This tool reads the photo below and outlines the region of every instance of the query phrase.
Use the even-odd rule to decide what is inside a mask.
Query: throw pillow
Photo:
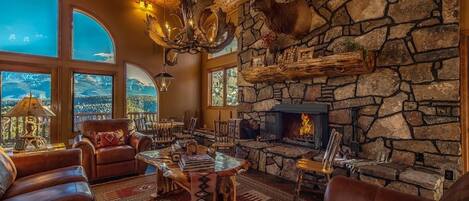
[[[10,186],[12,185],[16,178],[17,172],[16,168],[13,162],[10,158],[4,151],[0,146],[0,198],[3,197],[3,196]]]
[[[96,148],[100,148],[104,147],[113,146],[123,145],[125,144],[124,139],[124,134],[123,130],[119,129],[120,130],[105,132],[98,132],[94,135],[95,137],[95,144]]]

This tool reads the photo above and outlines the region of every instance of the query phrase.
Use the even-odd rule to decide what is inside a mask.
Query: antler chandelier
[[[221,50],[229,44],[234,39],[235,28],[234,24],[228,21],[226,12],[223,11],[220,6],[214,3],[214,0],[180,0],[179,7],[177,12],[167,13],[165,0],[163,6],[163,14],[162,19],[158,19],[155,15],[147,14],[147,27],[150,38],[159,45],[167,49],[166,55],[169,65],[178,53],[188,53],[195,54],[201,52],[213,53]]]

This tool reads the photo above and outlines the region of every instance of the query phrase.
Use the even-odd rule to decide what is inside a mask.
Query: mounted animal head
[[[274,0],[254,0],[251,5],[251,8],[255,11],[262,13],[264,18],[264,21],[268,28],[276,33],[292,36],[296,39],[300,39],[315,29],[318,28],[326,23],[326,21],[315,9],[310,7],[306,0],[294,0],[287,3],[279,3]]]

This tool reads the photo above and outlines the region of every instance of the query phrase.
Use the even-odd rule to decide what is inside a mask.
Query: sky
[[[0,51],[28,54],[51,57],[58,57],[58,0],[0,0]],[[72,32],[73,43],[72,58],[78,60],[114,63],[114,45],[112,39],[106,29],[98,22],[93,18],[80,11],[76,10],[73,13],[73,34]]]
[[[58,24],[58,4],[57,0],[17,0],[13,1],[9,0],[0,0],[0,5],[9,5],[7,6],[0,6],[0,51],[16,52],[20,53],[41,55],[42,56],[56,57],[58,54],[57,48]]]

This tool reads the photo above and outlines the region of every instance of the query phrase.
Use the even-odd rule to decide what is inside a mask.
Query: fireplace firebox
[[[324,104],[280,104],[273,107],[272,110],[266,113],[265,125],[261,130],[261,140],[280,141],[284,143],[303,146],[316,149],[325,149],[329,140],[328,117],[328,105]]]

